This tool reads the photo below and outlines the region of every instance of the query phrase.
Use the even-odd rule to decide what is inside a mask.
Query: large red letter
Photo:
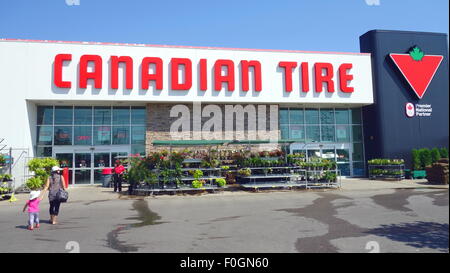
[[[254,78],[255,86],[254,84],[255,91],[261,91],[262,89],[261,69],[261,65],[259,61],[250,61],[242,60],[241,62],[241,66],[242,72],[241,70],[242,86],[242,90],[244,91],[248,91],[249,89],[249,66],[253,67],[254,71]]]
[[[341,64],[339,68],[339,77],[340,87],[341,91],[346,93],[350,93],[354,92],[354,88],[347,85],[347,82],[353,80],[353,75],[351,74],[347,74],[347,70],[352,69],[352,64],[350,63],[343,63],[345,64]]]
[[[142,59],[141,70],[141,85],[142,89],[149,89],[149,83],[148,83],[150,80],[155,81],[157,90],[162,90],[163,88],[163,70],[162,59],[157,57],[146,57]],[[155,74],[148,74],[149,70],[149,64],[155,64]]]
[[[234,65],[233,61],[229,60],[217,60],[214,65],[215,83],[215,90],[220,92],[223,81],[224,82],[226,82],[228,86],[228,90],[230,91],[234,91]],[[223,76],[221,74],[221,70],[222,66],[226,66],[227,68],[227,75]]]
[[[79,70],[79,87],[82,88],[87,88],[87,80],[89,79],[93,79],[95,83],[94,86],[97,90],[102,88],[102,58],[98,55],[82,55],[80,59]],[[95,68],[93,72],[88,72],[87,69],[88,62],[94,62]]]
[[[69,54],[59,54],[55,56],[54,63],[54,85],[60,88],[71,88],[71,82],[69,81],[63,81],[62,78],[62,70],[63,62],[66,61],[71,61],[73,55]]]
[[[126,89],[133,89],[133,61],[131,57],[127,56],[123,56],[119,57],[115,56],[111,56],[111,88],[114,89],[118,89],[118,73],[119,63],[125,63],[126,65],[125,70],[126,68],[126,78],[125,80],[126,84]]]
[[[205,91],[207,90],[207,60],[205,59],[200,59],[200,90]]]
[[[279,67],[283,67],[285,70],[285,78],[284,76],[285,82],[285,91],[287,92],[291,92],[292,90],[292,69],[296,67],[297,66],[297,62],[279,62]]]
[[[301,64],[302,82],[302,91],[304,92],[308,92],[309,90],[309,78],[308,63],[306,62],[302,62]]]
[[[334,83],[332,79],[334,75],[333,70],[332,64],[328,63],[316,63],[315,66],[315,78],[316,92],[322,92],[323,86],[322,88],[322,83],[325,82],[327,83],[327,91],[330,92],[334,92]],[[324,76],[322,73],[323,68],[324,69],[326,70],[326,74]]]
[[[190,59],[184,58],[172,58],[171,61],[171,89],[174,90],[188,90],[191,88],[192,84],[192,63]],[[179,83],[179,78],[178,80],[179,73],[178,69],[180,65],[183,65],[184,67],[185,82],[182,84]]]

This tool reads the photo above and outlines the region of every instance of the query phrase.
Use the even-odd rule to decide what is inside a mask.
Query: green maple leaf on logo
[[[413,60],[418,61],[420,61],[424,56],[425,55],[423,51],[421,51],[421,49],[417,47],[414,47],[409,53]]]

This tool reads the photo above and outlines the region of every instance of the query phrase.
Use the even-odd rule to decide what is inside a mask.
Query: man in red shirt
[[[116,161],[114,169],[114,191],[115,193],[118,189],[118,193],[122,191],[122,183],[123,173],[125,170],[124,166],[119,162],[121,161]]]

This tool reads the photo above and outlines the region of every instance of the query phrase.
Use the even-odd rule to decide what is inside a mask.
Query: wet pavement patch
[[[338,249],[330,243],[331,240],[349,237],[361,237],[367,235],[363,233],[369,230],[368,229],[357,226],[335,216],[337,213],[337,209],[352,206],[353,202],[346,202],[345,204],[333,205],[332,202],[339,199],[344,199],[353,200],[350,198],[336,194],[326,193],[318,193],[321,197],[314,200],[313,204],[300,208],[281,209],[276,211],[283,211],[288,212],[300,217],[311,218],[320,222],[328,225],[328,233],[320,236],[302,238],[298,238],[295,244],[295,246],[298,252],[318,253],[331,252],[338,252]]]
[[[407,199],[412,196],[425,196],[433,199],[433,205],[440,206],[449,206],[448,190],[442,190],[427,192],[417,191],[414,189],[396,189],[395,193],[376,195],[370,198],[378,205],[390,210],[405,211],[413,211],[405,206],[409,204]],[[392,198],[392,194],[396,196],[396,198]]]
[[[335,194],[330,194],[322,193],[320,198],[316,199],[311,205],[301,208],[293,208],[276,210],[288,212],[300,217],[307,218],[311,218],[324,224],[328,225],[328,232],[320,236],[301,238],[297,239],[295,246],[298,252],[318,253],[329,252],[338,252],[338,249],[329,242],[335,239],[352,238],[362,237],[372,235],[385,237],[391,240],[400,242],[416,248],[430,248],[442,251],[448,251],[448,241],[449,229],[448,224],[443,224],[431,222],[417,222],[388,225],[382,225],[372,229],[360,227],[337,217],[337,209],[352,206],[354,202],[346,202],[341,204],[333,205],[333,201],[340,199],[353,199]],[[420,192],[415,192],[412,190],[399,190],[394,193],[374,196],[372,198],[379,206],[382,201],[382,206],[390,210],[397,210],[410,212],[411,210],[405,206],[410,203],[406,200],[411,196],[418,195],[430,197],[434,200],[433,204],[439,206],[448,206],[448,191]]]
[[[134,210],[139,214],[135,217],[125,218],[128,220],[139,220],[140,222],[129,224],[123,225],[119,225],[118,227],[107,234],[107,246],[120,252],[134,252],[138,251],[139,247],[135,245],[126,244],[126,242],[118,240],[119,233],[125,230],[129,230],[133,228],[137,228],[145,226],[161,224],[167,222],[160,222],[161,217],[157,214],[149,209],[147,201],[141,198],[133,202],[132,206]]]

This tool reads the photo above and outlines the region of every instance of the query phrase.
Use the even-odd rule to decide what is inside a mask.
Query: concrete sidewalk
[[[425,179],[417,179],[413,180],[409,179],[398,181],[371,180],[367,178],[347,178],[342,180],[342,190],[365,190],[388,189],[414,188],[439,189],[449,189],[449,185],[431,184]]]
[[[425,179],[394,181],[371,180],[364,178],[346,178],[341,181],[342,186],[340,191],[357,191],[372,190],[395,189],[449,189],[449,185],[436,185],[431,184]],[[105,188],[97,185],[95,186],[77,186],[69,188],[69,203],[80,202],[98,202],[110,200],[125,199],[132,199],[136,197],[126,195],[126,187],[123,195],[116,193],[114,193],[112,188]],[[17,201],[12,203],[6,200],[0,201],[0,206],[8,205],[23,206],[29,195],[28,193],[22,193],[20,194],[15,194]],[[213,196],[218,194],[221,195],[231,195],[235,196],[244,195],[250,195],[255,193],[247,191],[221,191],[209,195]],[[276,191],[291,191],[289,190],[265,190],[260,193],[268,193]],[[158,198],[172,198],[172,195],[159,195]],[[321,189],[310,189],[309,192],[314,191],[324,191]],[[193,195],[192,197],[198,197],[198,195]],[[48,198],[44,198],[45,203]],[[200,194],[204,196],[209,194]],[[332,191],[336,189],[328,189]]]

